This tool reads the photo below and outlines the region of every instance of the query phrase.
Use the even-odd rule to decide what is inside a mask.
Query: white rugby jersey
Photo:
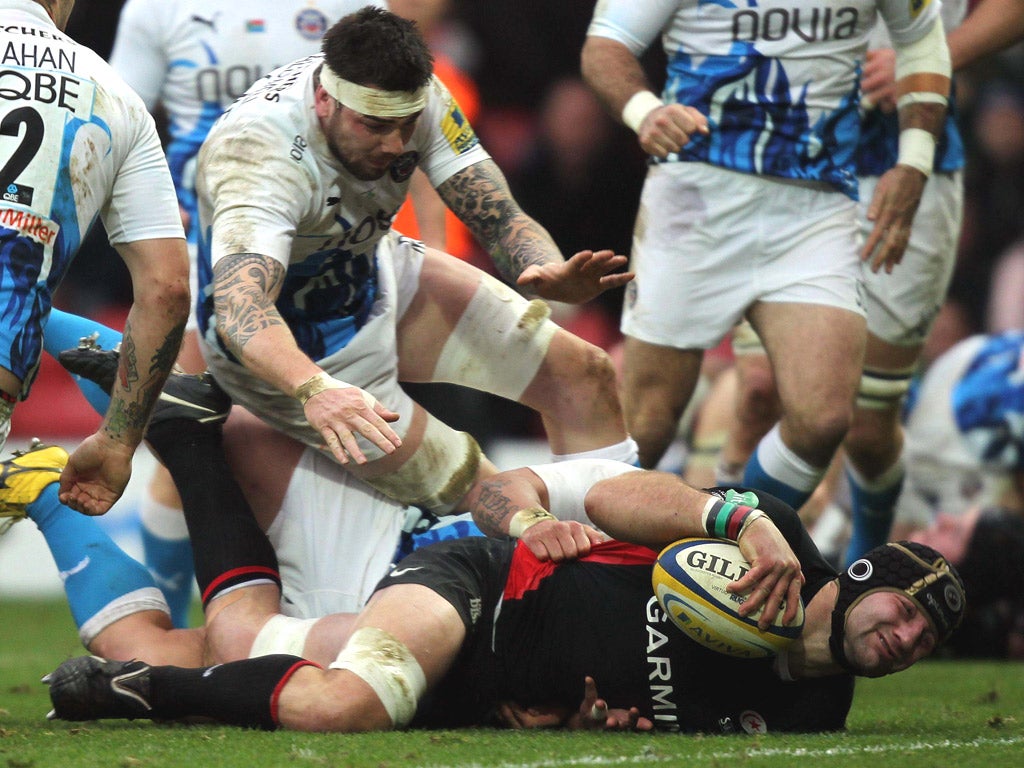
[[[0,235],[0,305],[5,307],[0,332],[9,333],[11,343],[0,350],[0,362],[26,381],[38,360],[43,325],[51,304],[52,294],[97,216],[101,217],[111,242],[117,244],[146,239],[184,236],[172,186],[153,120],[140,99],[97,54],[61,33],[40,5],[30,0],[0,0]]]
[[[375,250],[405,198],[412,170],[420,166],[435,187],[460,170],[489,157],[446,87],[434,76],[429,89],[428,102],[402,154],[379,181],[362,181],[351,175],[331,153],[315,113],[313,77],[323,58],[318,54],[283,67],[259,82],[215,124],[200,154],[197,182],[201,228],[198,268],[202,304],[198,315],[200,331],[213,343],[219,343],[209,329],[212,307],[209,292],[213,265],[224,256],[253,252],[274,258],[287,267],[286,280],[276,304],[302,349],[314,359],[322,358],[326,349],[338,350],[364,322],[375,297]]]
[[[905,44],[922,38],[938,16],[938,0],[853,0],[841,4],[819,0],[600,0],[587,34],[614,39],[639,56],[660,33],[668,61],[663,100],[693,106],[709,117],[710,136],[695,136],[671,161],[701,161],[742,172],[827,182],[856,199],[857,189],[854,158],[859,131],[859,75],[871,30],[881,14],[894,40]]]
[[[181,204],[195,221],[197,216],[194,190],[195,156],[214,121],[259,78],[290,61],[318,52],[323,34],[334,22],[366,5],[385,6],[381,0],[128,0],[122,11],[110,63],[141,96],[151,111],[159,102],[168,115],[170,139],[167,157]]]

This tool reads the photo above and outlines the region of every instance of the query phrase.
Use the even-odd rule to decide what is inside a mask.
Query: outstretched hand
[[[71,455],[61,475],[59,490],[59,500],[71,509],[92,516],[105,514],[121,496],[131,476],[134,448],[114,440],[100,433],[96,433],[86,438]]]
[[[623,286],[634,278],[633,272],[614,272],[627,264],[628,258],[608,250],[592,251],[586,250],[577,253],[566,261],[541,265],[533,264],[523,270],[516,283],[519,287],[528,289],[544,299],[574,304],[585,303],[606,290]]]

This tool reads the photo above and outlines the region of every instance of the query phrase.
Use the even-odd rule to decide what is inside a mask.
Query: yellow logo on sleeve
[[[917,18],[923,10],[927,8],[930,4],[931,0],[909,0],[909,7],[911,18]]]
[[[461,154],[476,145],[479,141],[471,126],[461,111],[456,101],[452,99],[448,104],[445,116],[441,122],[442,133],[456,154]]]

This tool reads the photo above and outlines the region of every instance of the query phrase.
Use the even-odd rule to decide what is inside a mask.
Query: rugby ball
[[[746,617],[740,616],[738,609],[745,600],[745,596],[728,592],[725,588],[749,571],[750,566],[734,542],[719,539],[690,538],[680,540],[666,547],[659,555],[653,569],[652,583],[656,598],[669,619],[691,639],[717,652],[739,658],[761,658],[775,655],[795,640],[801,633],[804,621],[804,607],[801,600],[796,618],[788,626],[782,623],[784,605],[767,630],[762,630],[756,625],[762,609]]]

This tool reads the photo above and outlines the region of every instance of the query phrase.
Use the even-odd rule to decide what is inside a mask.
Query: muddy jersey
[[[660,35],[668,60],[663,102],[690,105],[708,117],[710,135],[694,135],[679,153],[668,156],[667,161],[700,161],[741,172],[828,183],[856,200],[857,194],[855,155],[859,132],[859,77],[870,33],[881,16],[895,41],[906,44],[921,39],[936,20],[939,4],[930,0],[854,0],[841,4],[817,0],[664,0],[639,3],[632,0],[599,0],[587,34],[614,39],[638,56]]]
[[[289,61],[318,52],[322,36],[335,21],[363,6],[384,4],[363,0],[129,0],[123,7],[110,62],[151,110],[160,103],[168,116],[170,142],[165,150],[181,206],[197,221],[194,185],[196,154],[214,121],[259,78]]]
[[[466,539],[429,547],[403,560],[404,578],[450,592],[452,562],[469,560],[481,593],[464,601],[463,617],[472,627],[457,664],[441,684],[425,698],[416,719],[420,725],[451,727],[488,722],[498,701],[515,701],[524,706],[553,705],[575,712],[582,698],[584,677],[594,676],[600,694],[612,708],[637,707],[659,730],[710,733],[836,730],[843,728],[853,695],[853,676],[844,674],[784,683],[772,669],[772,659],[743,660],[717,653],[695,642],[675,627],[660,608],[651,588],[651,569],[657,553],[644,547],[612,541],[597,545],[587,557],[559,564],[538,561],[525,545],[486,539]],[[816,549],[792,510],[778,508],[768,511],[800,559],[807,580],[801,594],[806,604],[836,574]],[[434,557],[438,573],[431,573],[430,558]]]
[[[276,305],[302,349],[314,360],[345,346],[367,318],[376,296],[374,251],[405,198],[413,170],[421,167],[435,187],[457,172],[489,157],[444,85],[436,77],[430,82],[428,102],[404,150],[381,179],[366,182],[351,175],[332,154],[316,117],[314,102],[314,74],[323,60],[318,54],[289,64],[260,81],[215,124],[200,154],[198,184],[201,223],[198,268],[200,286],[199,329],[211,344],[220,344],[212,332],[211,270],[220,258],[241,253],[257,253],[276,259],[288,269],[285,281]]]
[[[23,395],[27,394],[41,352],[42,334],[55,290],[93,222],[100,216],[113,245],[147,239],[183,236],[173,190],[153,120],[140,99],[97,54],[60,33],[40,4],[27,0],[0,0],[0,279],[0,363],[24,381]]]
[[[895,164],[898,156],[899,125],[897,113],[875,109],[864,112],[857,158],[858,174],[864,176],[881,176]],[[937,143],[933,169],[941,173],[951,173],[963,168],[965,158],[963,141],[957,125],[957,101],[951,97],[942,135]],[[967,10],[967,0],[941,0],[941,18],[947,34],[962,22]],[[869,44],[871,48],[891,48],[891,41],[884,25],[880,23],[874,30]]]

